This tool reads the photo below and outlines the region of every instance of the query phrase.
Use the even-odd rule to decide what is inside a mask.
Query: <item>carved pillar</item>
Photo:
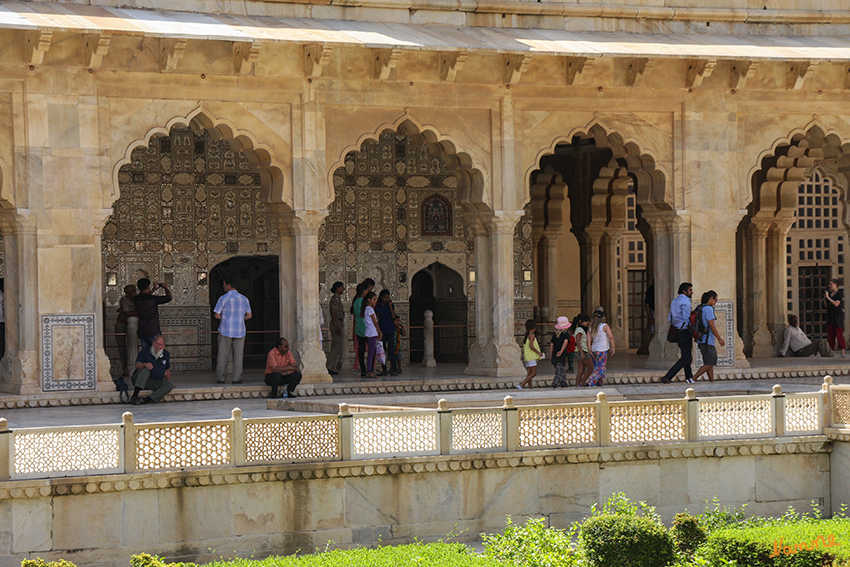
[[[524,213],[520,211],[498,211],[477,220],[476,241],[477,276],[476,281],[476,315],[480,320],[475,323],[479,330],[477,343],[473,347],[466,373],[471,374],[499,376],[523,376],[525,372],[520,360],[520,350],[515,337],[514,305],[513,238],[516,224]],[[488,242],[483,242],[477,231],[486,227],[489,235]],[[483,317],[485,308],[489,314],[489,321]],[[482,329],[484,321],[490,324]],[[489,252],[484,259],[485,250]]]
[[[604,234],[604,229],[593,227],[587,227],[582,237],[583,243],[581,254],[583,267],[582,274],[582,311],[590,315],[595,307],[601,303],[601,289],[600,270],[601,266],[600,251],[601,240]]]
[[[768,325],[768,295],[766,282],[767,268],[767,237],[770,221],[754,218],[747,228],[746,241],[748,262],[747,271],[745,275],[748,304],[744,307],[748,312],[748,319],[753,327],[745,330],[745,348],[751,351],[753,357],[775,357],[775,348],[772,335]]]
[[[299,359],[303,384],[318,383],[332,381],[326,367],[326,357],[321,345],[318,267],[318,234],[321,223],[327,214],[327,210],[297,210],[292,216],[294,259],[294,296],[281,296],[281,305],[285,302],[294,303],[295,316],[294,333],[295,340],[291,342],[295,352]]]
[[[616,346],[625,350],[628,346],[626,341],[622,316],[623,311],[620,299],[623,295],[618,292],[617,286],[620,269],[617,264],[618,255],[617,249],[623,230],[617,229],[608,229],[601,240],[600,255],[600,305],[605,309],[607,322],[611,329]]]
[[[537,302],[540,307],[543,320],[552,321],[558,317],[557,298],[557,277],[558,273],[557,234],[543,233],[536,247],[538,260],[537,267],[537,277],[539,293]]]
[[[492,279],[490,236],[485,223],[481,218],[474,218],[470,216],[469,220],[471,232],[474,238],[475,246],[475,331],[475,338],[470,347],[469,356],[469,364],[466,370],[467,374],[486,374],[486,370],[494,365],[495,355],[492,351],[492,297],[489,291]]]
[[[773,338],[773,356],[777,356],[784,337],[784,331],[787,326],[787,270],[786,237],[794,221],[786,219],[775,222],[767,234],[766,242],[767,294],[767,318],[768,328]]]
[[[647,246],[652,246],[652,275],[655,286],[655,334],[649,345],[649,356],[645,364],[645,368],[653,368],[660,369],[669,367],[678,358],[679,354],[677,346],[666,342],[669,319],[670,304],[676,293],[680,282],[673,273],[673,251],[670,225],[674,213],[665,213],[653,211],[643,211],[643,217],[649,225],[651,230],[651,237],[647,242]]]
[[[40,326],[39,321],[38,268],[36,228],[37,224],[35,214],[25,208],[3,213],[0,217],[4,243],[4,259],[6,267],[5,288],[6,351],[0,367],[0,391],[16,394],[32,394],[41,392],[39,349]]]

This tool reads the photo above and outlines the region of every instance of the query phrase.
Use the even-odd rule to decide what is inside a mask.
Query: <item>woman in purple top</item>
[[[389,290],[385,289],[380,292],[375,309],[380,329],[383,335],[382,341],[384,350],[391,362],[391,370],[390,375],[394,376],[398,375],[398,367],[395,357],[391,353],[395,353],[395,316],[394,309]],[[384,362],[381,376],[387,375],[387,366]]]

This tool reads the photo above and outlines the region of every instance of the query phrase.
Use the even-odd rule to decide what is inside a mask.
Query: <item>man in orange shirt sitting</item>
[[[297,397],[294,391],[302,378],[293,354],[289,351],[289,342],[284,338],[280,338],[277,346],[271,349],[267,357],[265,383],[271,387],[270,398],[290,398]],[[285,386],[279,397],[278,390],[279,386]]]

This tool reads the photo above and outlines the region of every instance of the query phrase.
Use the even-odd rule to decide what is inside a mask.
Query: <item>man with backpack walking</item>
[[[697,315],[697,328],[695,333],[698,337],[698,344],[703,360],[703,364],[693,377],[694,381],[703,374],[707,372],[710,382],[714,381],[713,367],[717,362],[717,352],[714,344],[724,347],[726,342],[720,335],[715,325],[716,318],[714,309],[718,296],[714,290],[710,290],[702,294],[701,305],[696,309]]]
[[[672,379],[680,370],[684,369],[686,382],[693,383],[691,366],[692,360],[693,339],[689,329],[689,320],[691,312],[691,298],[693,294],[693,285],[688,282],[682,282],[679,287],[677,297],[671,302],[669,317],[671,328],[668,334],[668,341],[677,343],[680,350],[680,357],[676,362],[661,379],[664,384],[670,383]]]

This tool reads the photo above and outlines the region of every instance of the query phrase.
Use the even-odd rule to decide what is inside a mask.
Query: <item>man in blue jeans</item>
[[[693,384],[693,379],[691,367],[692,361],[693,338],[688,328],[691,310],[691,298],[693,294],[693,285],[688,282],[682,282],[679,287],[677,297],[672,301],[669,316],[670,323],[679,330],[677,342],[680,350],[680,357],[676,362],[660,380],[664,383],[670,383],[672,379],[680,370],[684,369],[686,381]]]

